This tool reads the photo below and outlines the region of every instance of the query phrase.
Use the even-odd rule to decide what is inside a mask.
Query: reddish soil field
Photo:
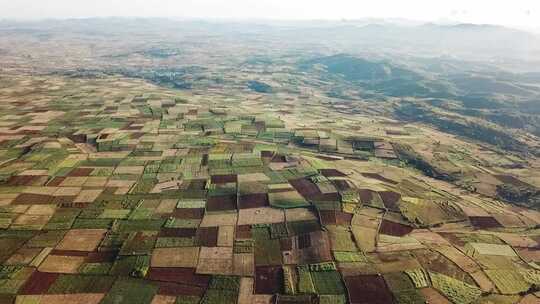
[[[399,251],[397,252],[385,252],[373,253],[374,256],[379,260],[384,263],[397,262],[409,260],[414,259],[412,255],[407,251]]]
[[[74,168],[68,175],[68,176],[77,177],[90,176],[90,175],[94,169],[92,168]]]
[[[388,183],[393,184],[397,184],[399,183],[392,180],[386,178],[376,173],[362,173],[362,175],[368,178],[376,179],[377,180]]]
[[[258,121],[254,123],[254,125],[257,131],[261,132],[262,131],[266,130],[265,122],[263,121]]]
[[[270,189],[269,188],[268,193],[277,193],[288,192],[292,190],[293,189],[287,188],[283,188],[281,189]]]
[[[193,228],[162,228],[159,233],[158,237],[193,237],[197,234],[197,229]]]
[[[358,192],[360,196],[361,202],[366,203],[368,203],[372,201],[374,191],[366,189],[359,189]]]
[[[331,210],[321,210],[319,211],[321,223],[323,225],[335,225],[337,224],[336,213],[335,211]]]
[[[423,296],[426,300],[426,303],[435,303],[448,304],[452,303],[448,300],[436,290],[430,287],[428,288],[424,288],[419,290]]]
[[[208,166],[208,162],[209,158],[208,154],[204,154],[202,155],[201,166]]]
[[[205,190],[207,181],[206,179],[192,179],[194,180],[189,180],[189,182],[186,190]]]
[[[322,194],[313,199],[315,201],[341,201],[341,197],[339,193],[335,192],[337,193],[332,193]]]
[[[30,136],[34,135],[36,136],[40,135],[40,132],[35,130],[24,130],[20,131],[14,134],[30,135]]]
[[[392,222],[387,220],[383,220],[380,227],[379,232],[380,233],[393,236],[403,236],[411,232],[413,229],[412,227],[398,223]]]
[[[256,267],[255,274],[255,287],[254,289],[256,294],[273,294],[280,293],[283,285],[283,271],[281,266],[265,266],[263,267]]]
[[[74,208],[83,209],[88,207],[91,203],[75,203],[71,201],[72,202],[68,201],[71,199],[72,201],[75,197],[69,196],[71,197],[61,197],[63,198],[58,200],[61,202],[59,203],[59,207],[66,208]],[[53,201],[56,202],[56,199]]]
[[[140,130],[144,127],[142,126],[129,126],[122,129],[125,130],[129,130],[133,131]]]
[[[316,196],[321,194],[321,192],[317,186],[312,182],[311,181],[304,178],[300,178],[298,179],[294,179],[289,181],[289,182],[303,197],[311,197]]]
[[[89,254],[89,252],[72,250],[65,250],[53,249],[50,254],[51,255],[70,256],[87,257]]]
[[[400,194],[392,191],[380,191],[382,192],[378,192],[380,196],[383,201],[385,207],[391,210],[399,210],[398,201],[400,200],[401,196]]]
[[[239,198],[239,209],[243,209],[256,208],[269,206],[268,194],[266,193],[251,193],[253,194],[249,194],[241,195]]]
[[[521,249],[517,249],[518,253],[521,258],[527,262],[540,262],[540,248],[519,248]]]
[[[523,211],[527,211],[527,209],[525,208],[513,205],[509,205],[511,206],[508,206],[509,210],[513,212],[519,213]]]
[[[135,132],[131,134],[130,135],[130,139],[139,139],[145,135],[145,133],[141,132]]]
[[[197,230],[197,237],[198,243],[200,246],[209,247],[215,247],[217,246],[218,234],[218,227],[202,227]]]
[[[332,181],[336,188],[340,191],[345,191],[351,189],[351,187],[349,183],[347,181],[343,180],[334,180]]]
[[[319,212],[322,225],[350,225],[353,215],[351,214],[339,211],[329,210],[322,210]]]
[[[228,175],[215,175],[211,176],[211,182],[214,184],[237,183],[237,175],[235,174],[230,174]]]
[[[159,281],[157,283],[159,287],[158,292],[159,295],[179,296],[183,295],[190,296],[197,296],[202,297],[204,294],[206,288],[192,285],[181,284],[170,282],[163,282]]]
[[[277,112],[283,115],[286,114],[293,114],[294,112],[287,110],[281,110],[277,111]]]
[[[495,218],[487,216],[479,216],[477,217],[469,217],[469,219],[473,227],[477,229],[482,229],[499,228],[503,226],[495,219]]]
[[[540,236],[531,236],[532,239],[537,242],[538,245],[534,247],[537,249],[540,249]]]
[[[289,251],[293,249],[293,243],[291,238],[284,238],[280,239],[280,249],[283,251]]]
[[[68,136],[69,139],[76,143],[86,143],[87,139],[87,138],[86,134],[76,134],[78,135],[73,134]]]
[[[241,225],[236,227],[235,236],[236,239],[250,239],[252,238],[251,227],[250,225]]]
[[[201,219],[203,218],[205,209],[203,208],[180,208],[174,210],[171,216],[175,218],[182,219]]]
[[[273,157],[274,153],[273,151],[261,151],[261,157],[266,158],[268,158]]]
[[[47,273],[43,272],[35,271],[26,282],[18,293],[25,295],[42,294],[47,292],[50,287],[56,280],[59,276],[59,273]]]
[[[343,177],[347,176],[347,175],[336,169],[321,169],[319,170],[321,174],[327,177]]]
[[[47,183],[47,186],[55,187],[60,185],[66,178],[64,177],[55,177]]]
[[[472,277],[460,268],[454,263],[445,257],[441,254],[432,251],[424,250],[419,250],[414,252],[414,255],[418,261],[424,268],[428,270],[437,272],[459,280],[465,282],[474,286],[476,284]]]
[[[298,236],[298,248],[301,249],[307,248],[311,247],[311,239],[310,234],[306,234]]]
[[[197,286],[206,288],[208,286],[211,276],[207,275],[197,274],[195,272],[195,268],[168,267],[165,268],[151,267],[146,277],[150,280],[156,281],[171,282]]]
[[[284,155],[280,155],[276,154],[276,156],[275,154],[271,160],[271,162],[276,163],[280,163],[287,162],[286,159],[286,157]]]
[[[336,211],[336,219],[337,225],[350,225],[352,220],[353,214],[343,212],[339,211]]]
[[[512,185],[520,187],[520,186],[525,187],[532,187],[531,185],[518,179],[513,176],[509,175],[496,175],[495,177],[505,184],[512,184]]]
[[[18,176],[12,176],[8,179],[7,184],[9,186],[32,186],[32,185],[36,186],[43,185],[45,180],[40,176],[20,175],[16,175]]]
[[[394,303],[392,294],[388,289],[382,276],[378,275],[362,275],[358,276],[352,276],[343,278],[349,294],[350,304],[383,304]]]
[[[99,252],[93,252],[89,253],[86,262],[91,263],[106,263],[113,262],[115,261],[118,254],[118,252],[116,251],[101,251]]]
[[[466,242],[465,242],[456,236],[455,234],[447,232],[438,232],[439,236],[440,235],[454,245],[462,247],[466,245]]]
[[[235,194],[230,194],[232,195],[217,196],[213,197],[209,197],[207,203],[207,210],[210,211],[218,211],[235,210],[237,205],[237,195]]]
[[[53,196],[37,194],[32,194],[24,193],[17,196],[17,197],[13,202],[13,204],[49,204],[53,201]]]
[[[56,205],[61,207],[72,208],[74,207],[73,204],[78,204],[80,203],[73,203],[73,200],[77,197],[75,196],[57,196],[53,199],[52,203],[56,204]],[[82,206],[87,206],[85,205],[87,204],[81,203],[80,204],[85,204]]]

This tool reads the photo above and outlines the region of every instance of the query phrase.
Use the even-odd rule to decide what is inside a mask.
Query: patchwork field
[[[540,198],[540,163],[533,150],[540,142],[533,132],[534,116],[527,116],[527,126],[509,137],[505,130],[493,134],[475,125],[435,124],[428,109],[463,123],[472,123],[499,113],[477,110],[475,119],[463,120],[467,112],[454,99],[410,97],[380,94],[375,83],[365,82],[374,90],[366,90],[342,73],[363,71],[358,61],[342,55],[313,61],[311,57],[334,51],[341,43],[318,47],[323,41],[302,45],[292,40],[285,46],[269,36],[260,38],[257,27],[237,40],[213,27],[207,34],[193,37],[173,27],[143,35],[119,34],[105,37],[83,27],[77,34],[49,29],[36,34],[4,28],[0,21],[0,117],[0,304],[96,303],[135,304],[254,304],[519,303],[540,303],[540,211],[534,200]],[[403,72],[387,63],[382,70],[384,75]],[[538,101],[533,84],[519,86]],[[390,79],[392,89],[401,82]],[[163,47],[181,45],[182,49]]]
[[[257,107],[246,109],[242,102],[222,104],[219,111],[212,110],[224,94],[215,94],[211,102],[199,95],[164,90],[138,81],[117,79],[87,81],[64,78],[35,78],[31,82],[19,80],[18,91],[29,90],[24,102],[5,89],[2,93],[0,149],[1,162],[0,299],[5,303],[171,303],[471,303],[496,294],[519,297],[525,293],[530,300],[539,283],[539,213],[506,204],[478,194],[466,193],[451,185],[390,162],[390,151],[363,161],[343,153],[330,158],[328,151],[284,141],[267,133],[275,129],[300,134],[296,131],[282,128],[292,122],[289,117],[262,113]],[[47,95],[31,93],[29,86],[40,86]],[[383,149],[392,150],[391,141],[382,141]],[[302,137],[321,134],[303,129]],[[76,103],[62,96],[79,96]],[[122,88],[109,86],[116,81]]]

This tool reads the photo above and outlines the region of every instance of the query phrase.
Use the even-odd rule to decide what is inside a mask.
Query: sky
[[[240,19],[328,19],[335,20],[368,18],[398,18],[430,22],[435,21],[452,21],[485,24],[495,24],[523,28],[540,29],[540,0],[390,0],[334,0],[330,1],[312,0],[0,0],[0,19],[23,19],[70,18],[124,16],[135,17],[162,17]]]

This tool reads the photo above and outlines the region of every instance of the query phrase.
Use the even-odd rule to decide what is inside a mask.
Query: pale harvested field
[[[233,212],[229,212],[225,213],[206,213],[204,216],[200,225],[200,227],[207,227],[228,226],[235,226],[237,222],[238,214],[239,213]]]
[[[234,275],[243,276],[253,276],[255,271],[254,266],[255,265],[254,260],[254,255],[251,253],[243,253],[241,254],[234,254],[233,257],[233,273]]]
[[[61,273],[78,273],[79,268],[85,261],[85,257],[71,256],[67,256],[49,255],[41,264],[38,270],[42,272]]]
[[[152,252],[151,261],[151,267],[196,267],[199,259],[199,247],[181,247],[179,248],[157,248]]]
[[[260,207],[262,208],[241,209],[239,212],[238,225],[245,225],[262,224],[277,223],[284,222],[285,218],[284,211],[280,209],[276,209],[268,207]]]
[[[106,294],[64,294],[62,295],[43,295],[40,300],[39,304],[54,304],[61,303],[82,304],[99,304],[105,295]]]
[[[232,247],[201,247],[199,258],[197,266],[196,272],[202,274],[220,274],[227,275],[232,274],[233,270],[233,251]]]
[[[75,229],[67,232],[62,240],[56,247],[56,249],[63,250],[90,251],[94,251],[98,246],[104,237],[107,231],[106,229]]]
[[[218,235],[217,246],[220,247],[232,247],[234,242],[235,228],[235,226],[231,225],[229,226],[219,226]]]

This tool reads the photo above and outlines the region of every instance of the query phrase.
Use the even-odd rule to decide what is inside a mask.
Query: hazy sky
[[[0,0],[0,18],[19,19],[84,17],[107,16],[148,16],[212,18],[235,18],[302,19],[351,19],[368,17],[389,18],[402,18],[426,21],[453,20],[464,22],[498,24],[534,28],[540,28],[540,0],[534,0],[378,0],[333,0],[329,1],[313,0]]]

